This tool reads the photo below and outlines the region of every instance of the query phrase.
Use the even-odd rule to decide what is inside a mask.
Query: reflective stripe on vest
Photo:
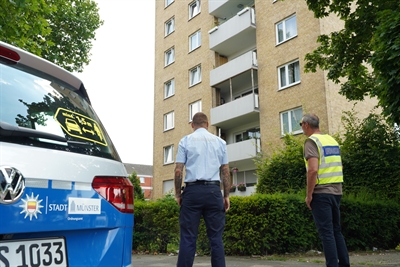
[[[327,135],[317,134],[313,134],[308,138],[315,142],[318,148],[319,156],[319,162],[318,175],[317,179],[316,184],[322,184],[339,183],[343,182],[343,176],[342,165],[339,146],[337,142],[331,136]],[[305,158],[306,166],[308,170],[308,163]]]

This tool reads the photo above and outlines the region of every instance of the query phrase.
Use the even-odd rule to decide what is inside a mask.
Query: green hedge
[[[342,231],[346,239],[348,247],[352,250],[369,250],[375,247],[385,249],[394,249],[400,242],[400,205],[397,200],[388,201],[371,199],[354,199],[349,197],[342,200],[341,205],[341,211]]]
[[[177,244],[179,241],[179,226],[178,222],[179,212],[179,207],[173,198],[168,198],[155,201],[146,202],[144,201],[135,201],[134,206],[134,220],[133,249],[146,251],[151,251],[166,252],[168,244]]]
[[[322,249],[312,217],[304,202],[304,194],[258,194],[247,197],[231,197],[231,207],[226,216],[227,221],[223,237],[227,255],[255,255],[278,254],[307,251],[311,249]],[[360,199],[352,196],[342,199],[342,221],[343,231],[349,250],[369,250],[373,247],[384,249],[394,249],[400,242],[400,205],[395,201],[387,201],[383,203],[379,201]],[[172,197],[160,200],[147,202],[141,201],[135,201],[135,224],[133,240],[133,249],[143,251],[170,252],[171,248],[177,249],[179,245],[179,207]],[[200,225],[199,236],[197,242],[197,252],[203,254],[209,254],[210,250],[205,230],[204,221]]]

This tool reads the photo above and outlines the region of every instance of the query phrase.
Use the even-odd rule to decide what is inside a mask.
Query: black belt
[[[218,185],[219,187],[220,183],[219,181],[208,181],[202,180],[198,180],[195,182],[185,182],[186,186],[195,185]]]

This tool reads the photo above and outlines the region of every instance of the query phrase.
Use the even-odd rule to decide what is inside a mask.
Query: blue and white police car
[[[124,166],[113,144],[92,107],[83,83],[76,77],[67,71],[45,60],[0,41],[0,267],[45,267],[95,267],[105,266],[122,267],[131,266],[132,237],[134,220],[133,211],[133,187],[127,176]]]

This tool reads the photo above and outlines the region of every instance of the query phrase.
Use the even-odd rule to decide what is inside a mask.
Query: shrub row
[[[260,255],[289,253],[307,251],[311,249],[322,250],[319,238],[313,222],[312,215],[304,203],[304,193],[293,194],[277,193],[275,194],[258,194],[247,197],[231,197],[231,209],[227,212],[225,229],[223,237],[227,255]],[[394,249],[400,242],[400,205],[395,201],[388,201],[382,202],[377,200],[359,199],[353,196],[347,196],[342,201],[342,223],[343,231],[349,250],[369,250],[373,247],[384,249]],[[179,245],[179,207],[172,197],[149,202],[135,201],[135,224],[133,240],[133,249],[143,251],[171,252],[169,248],[177,249]],[[210,250],[206,234],[204,221],[200,225],[197,247],[198,253],[209,254]]]

